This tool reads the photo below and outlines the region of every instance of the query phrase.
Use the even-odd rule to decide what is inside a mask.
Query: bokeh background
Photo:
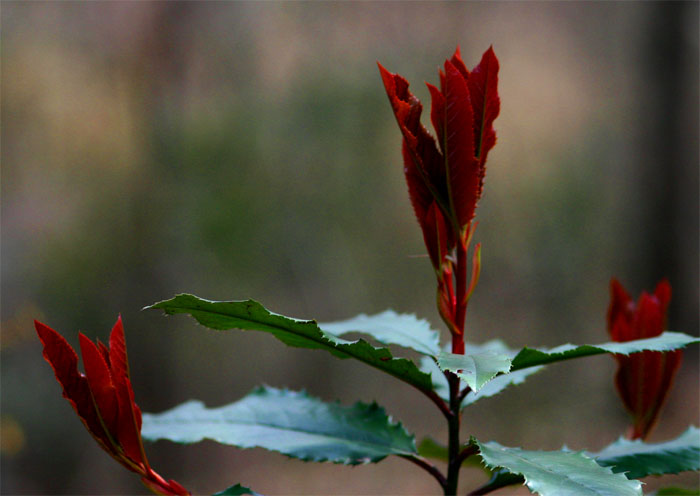
[[[483,275],[466,317],[470,340],[480,342],[499,336],[514,347],[605,341],[609,278],[615,274],[636,296],[666,275],[674,287],[669,328],[698,334],[698,2],[382,3],[7,2],[2,4],[2,494],[145,493],[137,478],[120,468],[96,446],[61,395],[31,324],[34,317],[59,330],[76,346],[78,329],[103,340],[120,312],[125,322],[136,398],[144,411],[158,412],[195,397],[212,406],[232,402],[260,383],[306,390],[326,400],[377,400],[419,436],[445,437],[445,423],[429,401],[374,370],[315,351],[289,349],[266,334],[208,331],[186,317],[168,318],[140,308],[184,291],[212,299],[257,299],[277,313],[326,321],[393,308],[441,323],[434,308],[434,278],[411,210],[402,173],[399,135],[374,61],[404,75],[425,104],[430,100],[423,81],[437,82],[437,68],[459,43],[469,68],[492,43],[499,58],[502,109],[496,125],[499,141],[490,156],[476,239],[483,243]],[[626,429],[628,419],[613,388],[614,361],[605,356],[555,365],[507,393],[478,403],[465,412],[463,434],[531,449],[600,449]],[[211,493],[239,481],[265,494],[434,494],[438,488],[429,476],[399,459],[355,468],[306,464],[260,450],[241,451],[206,442],[189,448],[162,442],[146,447],[154,468],[198,493]],[[698,421],[698,347],[688,351],[653,440],[669,439]],[[698,484],[696,475],[647,479],[647,487]],[[479,470],[464,469],[463,491],[485,480]]]

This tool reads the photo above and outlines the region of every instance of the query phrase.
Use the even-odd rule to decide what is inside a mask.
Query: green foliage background
[[[437,81],[437,67],[459,44],[470,68],[491,43],[500,59],[502,112],[496,123],[499,142],[490,155],[476,238],[483,243],[482,276],[466,317],[470,341],[482,342],[499,336],[512,347],[604,341],[609,278],[616,274],[635,294],[669,275],[674,291],[669,329],[697,335],[698,269],[697,262],[698,4],[594,3],[123,3],[4,3],[2,11],[2,493],[131,493],[141,491],[137,481],[100,453],[66,403],[42,355],[30,321],[35,317],[60,331],[76,346],[78,329],[104,339],[120,311],[124,320],[137,399],[144,411],[158,412],[195,397],[211,407],[231,402],[261,383],[308,391],[325,400],[378,402],[416,434],[445,438],[443,420],[427,400],[373,370],[312,351],[289,349],[269,336],[208,331],[185,319],[166,319],[141,307],[184,291],[212,299],[255,299],[281,314],[332,321],[391,308],[440,322],[434,307],[434,280],[410,206],[401,169],[400,140],[374,61],[404,75],[426,105],[430,99],[422,81]],[[465,433],[528,449],[600,449],[626,429],[627,418],[612,386],[613,360],[605,356],[556,365],[503,396],[484,400],[465,413]],[[162,474],[201,494],[240,482],[262,493],[434,493],[434,481],[397,458],[362,468],[307,465],[265,452],[224,449],[208,443],[188,448],[159,443],[148,447],[151,462]],[[653,441],[675,437],[698,418],[697,350],[688,353]],[[476,469],[465,477],[465,484],[483,482]],[[669,484],[691,484],[694,479],[671,478]]]

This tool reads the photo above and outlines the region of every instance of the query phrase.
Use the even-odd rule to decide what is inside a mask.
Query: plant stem
[[[458,484],[461,461],[459,456],[460,442],[459,436],[461,416],[460,411],[459,391],[460,381],[458,377],[452,373],[447,376],[450,390],[450,409],[452,414],[448,420],[448,463],[447,480],[444,489],[445,496],[452,496],[456,495]]]
[[[457,247],[456,284],[456,305],[455,324],[460,332],[459,336],[453,336],[453,353],[464,354],[464,331],[467,306],[467,248],[466,240],[458,240]],[[461,351],[454,351],[456,348],[461,348]]]
[[[437,467],[424,458],[418,455],[399,455],[400,457],[410,461],[414,463],[422,468],[431,474],[436,479],[444,490],[446,486],[446,480],[444,476]]]

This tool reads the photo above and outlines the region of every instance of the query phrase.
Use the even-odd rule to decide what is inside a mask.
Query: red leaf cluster
[[[440,70],[440,88],[427,83],[432,102],[430,116],[437,138],[437,143],[421,123],[422,104],[409,90],[409,83],[400,75],[391,73],[378,63],[383,82],[403,138],[404,170],[413,207],[422,231],[433,266],[439,271],[445,258],[467,231],[482,193],[486,158],[496,141],[493,123],[501,108],[497,90],[499,63],[491,47],[484,53],[480,62],[470,73],[464,64],[458,47],[451,59],[445,61],[444,70]]]
[[[432,102],[430,116],[438,142],[421,124],[422,103],[409,91],[409,83],[400,75],[391,73],[378,63],[382,79],[395,116],[403,137],[402,148],[405,175],[412,205],[422,231],[425,244],[438,279],[437,305],[441,315],[453,335],[453,353],[463,353],[464,322],[468,300],[478,280],[480,269],[480,245],[476,246],[472,259],[471,281],[467,282],[467,250],[476,225],[473,221],[477,204],[482,194],[486,157],[497,141],[493,124],[500,111],[500,101],[497,90],[499,63],[491,47],[484,53],[479,64],[470,72],[462,61],[459,46],[453,56],[444,62],[444,70],[439,70],[440,88],[427,83]]]
[[[615,380],[617,389],[627,409],[633,415],[633,423],[629,435],[631,439],[646,438],[657,422],[662,406],[666,400],[682,358],[682,351],[676,350],[667,352],[646,351],[628,356],[614,355],[619,365]],[[608,329],[612,339],[619,342],[655,337],[661,334],[665,329],[667,311],[671,296],[671,287],[667,280],[662,280],[657,286],[653,294],[643,292],[636,304],[624,288],[616,279],[611,279],[611,300],[607,315]]]
[[[176,481],[164,479],[151,468],[147,460],[141,436],[141,412],[134,400],[134,394],[130,380],[123,326],[120,316],[112,329],[108,347],[99,341],[94,343],[80,332],[79,339],[85,373],[80,373],[77,367],[78,359],[76,352],[59,333],[35,320],[35,328],[44,347],[43,356],[53,368],[56,378],[63,388],[63,395],[70,403],[87,429],[100,446],[124,467],[140,475],[144,484],[156,494],[171,495],[186,495],[191,494]]]

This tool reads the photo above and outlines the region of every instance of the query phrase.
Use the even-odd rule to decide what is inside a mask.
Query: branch
[[[469,457],[478,453],[478,447],[474,444],[469,444],[458,454],[457,458],[457,462],[460,466]]]
[[[422,468],[432,475],[437,481],[443,489],[446,487],[447,482],[445,476],[441,473],[437,467],[424,458],[419,455],[398,455],[400,457],[410,461]]]

